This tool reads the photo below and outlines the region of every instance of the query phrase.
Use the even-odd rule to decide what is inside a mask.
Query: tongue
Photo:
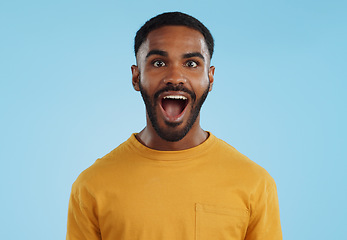
[[[182,111],[182,109],[181,102],[178,100],[174,100],[166,99],[162,101],[162,106],[166,113],[171,117],[175,117],[179,115]]]

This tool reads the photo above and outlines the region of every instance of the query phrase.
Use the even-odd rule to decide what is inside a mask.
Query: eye
[[[188,61],[187,61],[185,65],[188,67],[193,68],[194,68],[198,67],[198,63],[196,61],[190,60]]]
[[[164,62],[161,60],[155,60],[152,64],[154,65],[152,66],[159,68],[160,67],[164,67],[166,65],[165,62]]]

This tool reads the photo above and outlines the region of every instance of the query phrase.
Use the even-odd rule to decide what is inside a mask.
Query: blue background
[[[71,185],[80,172],[128,138],[132,132],[139,132],[145,125],[145,111],[140,94],[132,89],[130,66],[135,63],[133,51],[133,37],[140,26],[151,17],[165,11],[179,10],[197,17],[211,30],[216,42],[212,64],[216,66],[214,90],[210,94],[202,110],[202,127],[228,142],[267,170],[277,182],[284,239],[343,239],[347,234],[346,133],[347,26],[346,1],[273,0],[255,1],[156,1],[37,1],[11,1],[0,2],[0,104],[1,210],[0,239],[65,239],[67,210]]]

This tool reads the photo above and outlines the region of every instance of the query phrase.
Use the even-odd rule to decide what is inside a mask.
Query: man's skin
[[[136,137],[143,144],[152,149],[167,151],[175,151],[187,149],[197,146],[207,139],[208,133],[203,130],[200,125],[200,108],[207,94],[212,88],[215,67],[210,66],[210,55],[205,41],[203,36],[199,31],[183,26],[164,26],[149,33],[146,40],[140,47],[136,57],[137,62],[137,66],[133,65],[131,68],[132,72],[132,81],[134,89],[141,92],[146,102],[146,97],[151,104],[152,115],[157,127],[156,131],[148,113],[149,106],[147,104],[146,126]],[[170,114],[168,109],[166,112],[162,99],[166,96],[178,96],[187,98],[188,104],[180,115]],[[179,91],[173,90],[161,92],[161,90],[168,87],[180,87]],[[180,140],[170,140],[171,134],[175,135]],[[163,136],[168,136],[168,138],[164,138],[158,134],[158,128]],[[193,111],[196,113],[196,120],[194,121]]]

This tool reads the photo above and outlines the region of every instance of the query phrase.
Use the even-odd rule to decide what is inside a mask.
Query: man
[[[175,12],[159,15],[149,20],[137,33],[135,39],[135,52],[137,65],[131,66],[133,88],[141,93],[146,106],[146,126],[139,134],[134,134],[125,142],[95,163],[81,174],[73,185],[69,205],[67,239],[110,240],[118,239],[127,240],[141,239],[146,240],[164,240],[263,239],[282,239],[276,188],[274,181],[265,170],[238,152],[232,147],[200,127],[200,109],[214,82],[214,67],[209,65],[213,52],[213,39],[208,29],[196,19],[183,13]]]

